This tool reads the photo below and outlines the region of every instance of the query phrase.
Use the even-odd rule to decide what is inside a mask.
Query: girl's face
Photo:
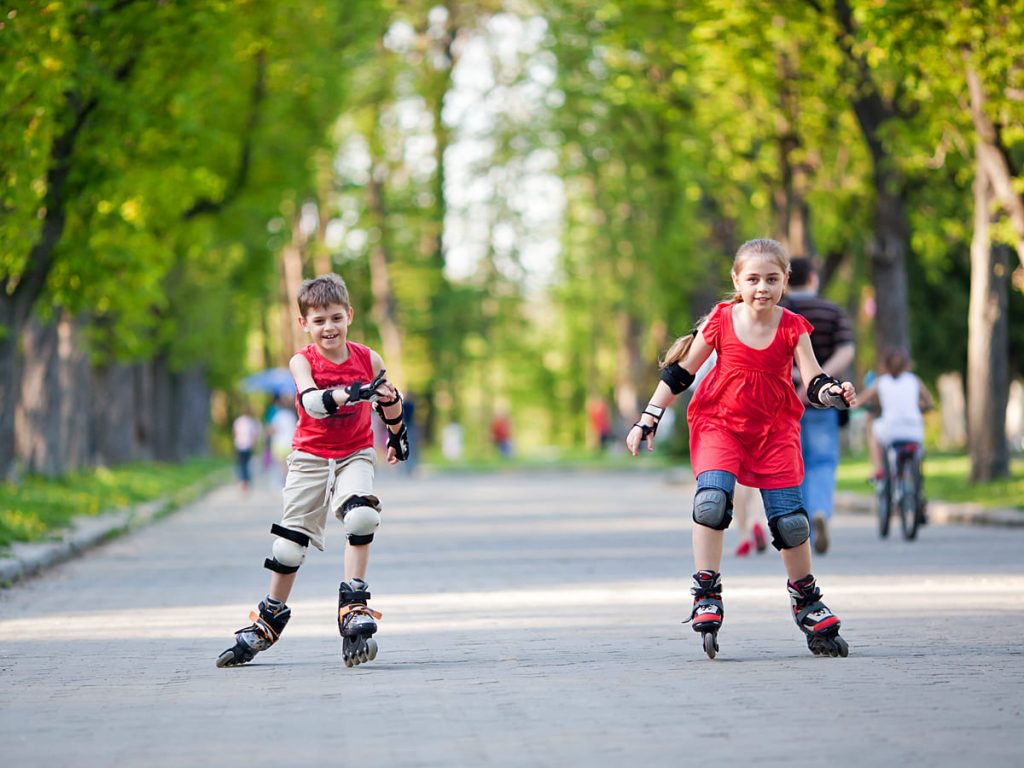
[[[756,311],[772,308],[780,301],[784,290],[788,282],[788,276],[775,261],[763,256],[752,256],[743,261],[739,272],[732,272],[734,286],[747,306]]]
[[[328,352],[343,349],[347,338],[347,330],[352,320],[353,314],[351,308],[338,304],[333,304],[326,307],[318,308],[310,308],[305,316],[298,318],[304,330],[310,334],[313,342],[323,350]]]

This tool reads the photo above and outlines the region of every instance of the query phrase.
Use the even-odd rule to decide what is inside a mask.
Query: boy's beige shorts
[[[317,549],[324,551],[324,533],[328,510],[341,520],[341,507],[351,496],[364,496],[377,511],[381,510],[380,502],[373,492],[376,452],[368,447],[341,459],[324,459],[296,449],[287,457],[288,471],[283,491],[284,509],[281,525],[289,529],[305,532]]]

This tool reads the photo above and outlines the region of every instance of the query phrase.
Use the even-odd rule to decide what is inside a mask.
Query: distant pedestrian
[[[509,417],[507,413],[502,410],[494,414],[491,423],[491,437],[492,443],[501,457],[507,459],[512,456],[511,425]]]
[[[627,448],[635,456],[643,442],[652,451],[655,434],[665,408],[694,381],[694,375],[714,350],[719,359],[689,403],[690,456],[697,482],[692,527],[694,559],[692,627],[703,635],[704,649],[712,659],[718,651],[717,635],[723,619],[721,564],[725,531],[731,523],[733,492],[737,482],[760,489],[774,546],[780,551],[788,576],[787,586],[795,620],[813,654],[848,655],[847,642],[839,636],[840,621],[824,604],[811,569],[810,525],[800,492],[803,470],[800,448],[800,419],[803,409],[792,385],[793,359],[808,385],[809,402],[820,407],[850,407],[856,400],[853,384],[826,376],[815,358],[809,336],[812,328],[804,318],[778,306],[788,278],[790,258],[777,241],[764,239],[745,242],[736,253],[732,273],[735,292],[729,301],[718,304],[691,334],[677,340],[666,354],[659,383],[647,407],[627,436]]]
[[[259,422],[253,417],[250,405],[245,405],[241,414],[233,421],[232,432],[233,440],[236,456],[236,470],[242,495],[246,496],[249,491],[252,479],[251,468],[251,461],[254,450],[261,436],[261,430]]]
[[[288,468],[288,458],[291,453],[294,434],[298,423],[298,418],[292,404],[287,396],[281,396],[270,420],[268,427],[270,450],[278,483],[283,487],[286,483]]]
[[[373,637],[380,614],[368,608],[369,589],[365,579],[369,558],[369,547],[380,521],[381,503],[374,490],[375,457],[370,415],[374,409],[389,428],[387,463],[407,460],[409,451],[400,393],[386,378],[382,358],[372,349],[348,340],[348,331],[354,315],[345,282],[333,273],[303,282],[298,293],[299,323],[313,341],[290,359],[289,367],[295,381],[300,419],[294,434],[284,490],[284,508],[281,524],[272,525],[272,556],[263,563],[271,572],[269,591],[250,617],[254,623],[235,632],[235,644],[219,655],[217,667],[242,665],[277,642],[291,616],[287,601],[310,544],[322,551],[327,516],[330,511],[341,521],[346,533],[343,581],[339,584],[338,625],[342,640],[342,657],[346,667],[366,662],[376,657],[377,645]]]
[[[823,554],[828,551],[830,542],[829,524],[831,519],[840,451],[839,433],[840,423],[848,414],[831,409],[817,409],[807,401],[805,382],[798,387],[798,394],[805,406],[801,422],[801,445],[805,474],[801,490],[812,524],[811,540],[816,553]],[[824,372],[830,376],[841,376],[854,361],[854,336],[846,316],[839,306],[818,296],[819,278],[812,261],[807,258],[794,258],[791,262],[791,271],[787,295],[780,303],[784,307],[806,318],[813,327],[810,336],[812,349]]]

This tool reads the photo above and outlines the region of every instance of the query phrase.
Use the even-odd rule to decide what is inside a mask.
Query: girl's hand
[[[840,385],[834,384],[828,388],[827,393],[831,395],[841,397],[846,404],[846,408],[851,408],[857,405],[856,394],[853,384],[847,380]]]
[[[650,427],[639,422],[632,427],[627,435],[626,442],[627,448],[633,456],[637,456],[641,442],[646,442],[648,452],[653,450],[656,426]]]

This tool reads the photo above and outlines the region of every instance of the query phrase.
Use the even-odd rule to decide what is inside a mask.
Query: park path
[[[923,530],[917,542],[879,541],[867,516],[839,516],[833,527],[834,548],[815,567],[828,604],[841,616],[852,653],[847,660],[812,657],[789,616],[781,564],[774,553],[724,561],[726,616],[719,659],[709,661],[687,625],[691,486],[669,484],[660,472],[442,474],[409,478],[385,467],[379,480],[386,511],[368,575],[376,608],[383,611],[378,660],[351,670],[342,666],[334,618],[343,533],[332,522],[326,553],[311,552],[290,602],[294,614],[282,641],[245,668],[217,669],[213,662],[265,590],[269,526],[279,518],[279,496],[265,487],[243,502],[233,487],[219,489],[188,509],[0,593],[0,740],[4,766],[367,766],[560,766],[796,765],[1015,766],[1024,761],[1024,529],[937,525]]]

